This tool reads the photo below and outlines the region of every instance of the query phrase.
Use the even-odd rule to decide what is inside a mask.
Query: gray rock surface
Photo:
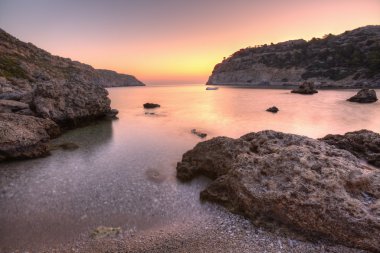
[[[234,53],[215,66],[207,84],[220,85],[234,85],[257,86],[263,87],[268,86],[283,86],[298,85],[305,81],[313,82],[320,88],[327,87],[343,88],[356,87],[380,87],[380,53],[380,25],[362,27],[337,35],[330,34],[322,38],[314,38],[309,41],[301,40],[293,40],[275,44],[257,46],[244,48]]]
[[[377,97],[375,90],[371,89],[361,89],[357,94],[346,100],[350,102],[365,103],[373,103],[377,101],[378,100]]]
[[[61,133],[58,125],[49,119],[44,119],[31,116],[28,116],[11,113],[0,113],[0,161],[10,159],[16,159],[33,158],[47,155],[49,152],[48,146],[50,138],[56,137]]]
[[[313,237],[321,236],[349,246],[370,250],[376,252],[380,247],[380,172],[364,165],[353,155],[347,151],[339,149],[324,142],[301,136],[271,131],[263,131],[256,133],[250,133],[238,139],[219,137],[197,144],[195,148],[185,153],[181,161],[177,166],[177,177],[182,180],[189,180],[199,175],[205,175],[215,180],[200,194],[202,199],[220,203],[232,211],[243,214],[257,224],[266,224],[276,222]]]
[[[380,134],[367,130],[359,130],[361,131],[350,132],[343,135],[333,135],[331,134],[319,139],[340,149],[346,150],[350,152],[359,158],[367,161],[368,163],[380,168]]]

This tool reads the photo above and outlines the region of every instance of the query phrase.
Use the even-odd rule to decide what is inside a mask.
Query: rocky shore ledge
[[[248,134],[236,139],[225,137],[219,137],[197,144],[195,148],[185,153],[177,166],[177,178],[186,181],[203,174],[214,180],[200,195],[201,199],[221,204],[231,211],[248,217],[253,223],[264,226],[280,225],[314,238],[324,238],[348,246],[378,252],[380,247],[380,170],[367,164],[362,159],[367,160],[372,164],[378,166],[379,152],[379,134],[368,131],[351,132],[345,135],[330,135],[318,141],[307,137],[266,130]]]
[[[31,158],[43,156],[49,153],[49,140],[58,136],[61,130],[73,128],[101,118],[116,116],[118,110],[112,110],[110,106],[110,100],[105,86],[144,85],[128,75],[120,75],[115,72],[103,70],[96,70],[90,66],[64,58],[56,56],[36,47],[30,43],[25,43],[13,37],[0,29],[0,161],[10,159]]]

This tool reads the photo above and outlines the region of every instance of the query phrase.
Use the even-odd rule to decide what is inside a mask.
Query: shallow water
[[[200,179],[184,184],[177,181],[175,177],[175,168],[183,153],[202,140],[190,132],[193,128],[208,133],[207,139],[220,135],[238,137],[249,132],[270,129],[316,137],[321,137],[329,133],[343,133],[364,128],[380,132],[380,103],[368,104],[357,104],[344,101],[356,92],[349,90],[338,91],[326,90],[312,96],[291,94],[286,90],[269,90],[223,87],[215,91],[206,91],[204,86],[159,86],[151,87],[109,88],[112,106],[120,111],[119,120],[102,122],[68,132],[53,143],[73,142],[79,145],[79,149],[73,151],[57,150],[47,158],[0,164],[0,250],[6,252],[12,249],[37,249],[43,246],[63,244],[88,233],[98,225],[113,226],[120,226],[125,230],[133,230],[137,231],[206,215],[213,215],[213,207],[199,203],[199,193],[207,183],[207,179]],[[154,115],[146,114],[141,105],[146,102],[161,103],[161,108],[150,110]],[[280,108],[280,113],[274,114],[264,111],[269,107],[274,105]]]

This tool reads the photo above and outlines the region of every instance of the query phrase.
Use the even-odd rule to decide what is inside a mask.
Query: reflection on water
[[[133,229],[139,230],[208,214],[212,212],[198,202],[199,191],[208,183],[206,179],[197,180],[189,184],[178,183],[175,177],[175,165],[181,158],[182,154],[201,140],[189,132],[195,128],[200,131],[208,133],[208,138],[220,135],[238,137],[251,131],[270,129],[316,137],[321,137],[329,133],[341,133],[365,128],[380,132],[380,116],[379,103],[364,105],[351,103],[344,101],[356,91],[322,91],[318,94],[311,96],[292,94],[285,90],[267,90],[232,88],[223,87],[216,91],[206,91],[204,86],[183,86],[179,87],[149,87],[115,88],[109,90],[112,106],[120,111],[119,120],[103,122],[68,132],[53,143],[73,142],[79,145],[79,149],[72,151],[57,150],[47,158],[0,164],[0,244],[3,250],[14,248],[37,248],[43,245],[63,243],[74,239],[100,225],[113,226],[121,226],[124,230]],[[141,105],[146,102],[161,103],[161,108],[150,110],[155,114],[146,114]],[[266,109],[274,105],[281,109],[278,114],[267,113]]]

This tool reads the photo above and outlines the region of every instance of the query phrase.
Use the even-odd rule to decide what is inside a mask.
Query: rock
[[[220,203],[232,211],[244,215],[255,222],[262,220],[260,224],[276,222],[307,235],[314,237],[324,237],[345,245],[375,251],[380,248],[380,171],[363,165],[356,157],[347,151],[339,149],[322,141],[316,140],[301,136],[271,131],[263,131],[256,133],[250,133],[238,139],[219,137],[197,144],[195,148],[185,153],[177,166],[177,177],[182,180],[189,180],[199,175],[204,175],[214,180],[201,194],[201,199]]]
[[[343,135],[333,135],[331,134],[319,139],[340,149],[346,150],[350,152],[359,158],[367,161],[368,163],[380,168],[380,134],[367,130],[359,130],[361,131],[350,132]]]
[[[315,89],[315,88],[313,83],[309,82],[304,82],[303,84],[298,87],[298,88],[291,91],[291,93],[294,93],[306,95],[311,95],[319,92]]]
[[[378,100],[377,97],[375,90],[371,89],[361,89],[356,95],[348,99],[347,100],[347,101],[361,103],[372,103],[377,101]]]
[[[108,97],[108,92],[100,86],[75,81],[63,80],[55,80],[57,81],[41,82],[36,85],[32,105],[36,113],[39,117],[51,119],[60,125],[66,127],[75,127],[96,119],[104,117],[111,111],[110,104],[110,100]]]
[[[160,105],[159,104],[151,103],[146,103],[142,106],[146,109],[152,109],[160,107]]]
[[[192,133],[196,135],[201,138],[203,138],[207,137],[207,134],[205,133],[199,132],[195,129],[192,129],[191,132]]]
[[[275,106],[268,108],[266,111],[274,113],[276,113],[280,110]]]
[[[0,113],[12,113],[25,112],[29,110],[30,111],[29,105],[25,103],[13,100],[8,100],[0,99]],[[20,113],[22,114],[24,113]]]
[[[52,150],[57,149],[61,149],[70,151],[78,149],[80,147],[77,144],[69,142],[65,143],[62,143],[57,145],[53,145],[51,149]]]
[[[115,227],[117,228],[111,227],[99,226],[92,232],[90,237],[94,239],[100,239],[106,237],[111,237],[116,236],[120,234],[121,234],[122,230],[120,227]]]
[[[43,156],[49,154],[48,143],[51,138],[55,138],[60,134],[60,130],[57,124],[48,119],[44,119],[31,116],[20,115],[11,113],[0,113],[0,160],[33,158]]]
[[[111,109],[110,111],[106,113],[106,117],[112,119],[117,119],[117,116],[119,112],[117,109]]]

